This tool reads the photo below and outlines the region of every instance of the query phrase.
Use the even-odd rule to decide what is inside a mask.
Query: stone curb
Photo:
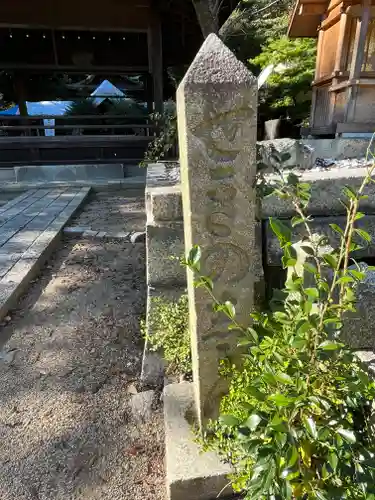
[[[89,227],[69,226],[63,229],[64,235],[69,237],[93,239],[98,240],[116,240],[129,242],[134,244],[141,243],[145,243],[145,232],[109,232],[103,231],[93,230]]]

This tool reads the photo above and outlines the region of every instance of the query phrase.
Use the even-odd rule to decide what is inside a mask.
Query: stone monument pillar
[[[200,245],[202,252],[201,269],[203,274],[210,276],[214,282],[214,294],[221,301],[231,301],[235,307],[237,320],[244,325],[249,324],[249,314],[254,304],[254,283],[260,272],[255,240],[256,214],[254,181],[256,172],[257,90],[257,80],[216,35],[212,34],[205,41],[179,87],[177,93],[178,123],[185,238],[185,245],[187,252],[195,245]],[[220,399],[226,388],[218,374],[219,359],[230,356],[236,349],[239,333],[228,329],[228,323],[223,314],[213,313],[212,300],[202,288],[193,288],[193,274],[189,271],[188,280],[195,402],[198,422],[203,425],[208,419],[216,416]]]

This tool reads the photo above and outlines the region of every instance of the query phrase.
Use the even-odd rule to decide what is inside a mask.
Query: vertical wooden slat
[[[352,62],[350,70],[349,79],[354,79],[359,78],[364,58],[364,51],[370,16],[371,0],[363,0],[362,5],[362,13],[361,18],[358,19],[357,27],[355,37]]]
[[[340,19],[339,36],[337,46],[336,56],[335,63],[334,71],[337,72],[343,71],[344,60],[345,52],[345,43],[346,39],[345,35],[347,31],[348,19],[347,13],[343,12]]]
[[[153,96],[155,111],[161,113],[163,109],[163,71],[162,48],[162,37],[160,16],[156,6],[153,6],[150,16],[150,22],[148,32],[148,48],[149,68],[153,81]]]
[[[361,16],[358,20],[356,29],[353,53],[352,62],[349,74],[349,79],[351,83],[347,93],[347,101],[345,113],[345,122],[347,123],[354,120],[356,101],[358,93],[358,85],[353,80],[359,79],[364,57],[364,51],[370,18],[371,0],[362,0],[362,11]]]

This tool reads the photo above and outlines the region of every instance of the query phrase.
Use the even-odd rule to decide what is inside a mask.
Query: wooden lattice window
[[[366,37],[365,47],[364,54],[364,58],[361,71],[366,72],[375,70],[375,19],[372,19],[369,24],[368,31]]]

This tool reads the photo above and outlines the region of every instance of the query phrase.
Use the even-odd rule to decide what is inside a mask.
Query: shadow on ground
[[[145,420],[136,420],[131,411],[131,400],[135,392],[140,371],[143,342],[139,330],[139,321],[145,312],[145,245],[122,242],[66,241],[53,257],[40,278],[34,283],[1,330],[2,357],[0,364],[0,500],[152,500],[164,500],[163,441],[162,414],[157,402]]]

